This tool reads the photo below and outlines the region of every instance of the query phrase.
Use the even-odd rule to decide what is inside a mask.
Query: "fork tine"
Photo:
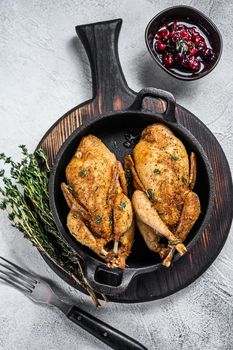
[[[0,274],[4,274],[3,275],[7,276],[8,279],[15,283],[31,292],[32,292],[32,289],[34,289],[34,286],[29,284],[30,283],[26,282],[25,281],[21,279],[21,277],[16,276],[8,272],[0,270]],[[1,278],[1,275],[0,276]]]
[[[6,272],[7,271],[9,276],[13,276],[13,275],[21,281],[24,281],[28,286],[33,287],[35,283],[33,283],[33,281],[24,275],[23,275],[17,271],[11,268],[11,267],[0,262],[0,266],[1,266],[6,270],[5,272],[4,270],[0,270],[0,273],[5,273],[6,275]]]
[[[9,279],[2,276],[0,276],[0,279],[5,281],[8,284],[19,290],[24,293],[31,293],[31,290],[25,287],[23,287],[13,282]]]
[[[37,283],[37,281],[34,275],[13,263],[9,261],[1,256],[0,255],[0,259],[1,259],[10,265],[12,266],[8,266],[4,264],[3,265],[0,261],[0,265],[4,266],[6,268],[17,274],[17,273],[22,275],[23,276],[28,278],[33,284]]]

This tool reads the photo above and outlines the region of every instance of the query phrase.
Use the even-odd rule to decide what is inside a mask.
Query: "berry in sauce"
[[[168,29],[162,29],[164,30],[160,30],[157,34],[157,38],[160,39],[168,39],[168,38],[170,34],[170,33]]]
[[[156,46],[156,48],[159,53],[163,52],[166,48],[166,44],[165,44],[161,41],[157,41]]]
[[[187,54],[185,58],[184,57],[181,63],[184,68],[189,69],[193,71],[198,71],[200,68],[200,61],[196,58],[193,56],[188,56],[187,58]]]
[[[188,52],[189,56],[195,56],[197,53],[197,49],[194,47],[192,47]]]
[[[181,71],[185,73],[189,73],[194,74],[202,70],[215,58],[215,54],[209,44],[208,40],[199,28],[188,23],[171,22],[171,23],[161,26],[154,37],[153,46],[155,51],[161,60],[163,65],[168,68]]]
[[[175,61],[174,60],[174,56],[170,53],[165,53],[167,54],[163,55],[163,65],[167,68],[168,68],[172,67]]]

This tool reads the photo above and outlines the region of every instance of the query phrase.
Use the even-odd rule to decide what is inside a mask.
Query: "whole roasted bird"
[[[196,179],[196,161],[195,154],[192,152],[189,159],[187,152],[183,144],[173,133],[169,128],[159,122],[149,126],[142,131],[140,142],[134,147],[132,158],[129,154],[125,160],[125,167],[132,172],[134,186],[136,190],[133,195],[132,202],[136,217],[136,221],[139,229],[149,249],[159,254],[163,260],[164,266],[169,266],[175,249],[182,255],[186,250],[183,243],[200,214],[200,203],[198,195],[192,191],[194,187]],[[166,237],[168,243],[164,244],[160,242],[162,237]]]
[[[63,183],[61,185],[62,190],[67,203],[70,209],[67,219],[67,225],[70,232],[80,243],[87,246],[107,262],[109,266],[124,269],[125,265],[125,261],[129,254],[132,246],[135,228],[131,202],[127,196],[127,189],[125,175],[124,171],[120,162],[116,160],[115,155],[104,145],[100,139],[90,134],[82,139],[77,149],[75,154],[66,168],[66,176],[67,184]]]

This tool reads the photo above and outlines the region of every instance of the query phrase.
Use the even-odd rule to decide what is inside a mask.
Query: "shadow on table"
[[[158,66],[149,55],[143,52],[139,61],[138,57],[134,57],[135,65],[137,64],[137,68],[136,76],[141,84],[142,86],[149,87],[155,87],[161,89],[166,90],[172,93],[175,97],[184,96],[188,92],[190,93],[192,89],[198,89],[199,83],[201,81],[195,80],[197,81],[187,81],[179,80],[171,76]],[[135,63],[138,62],[140,63]]]
[[[85,50],[83,45],[80,39],[76,36],[69,40],[67,46],[69,50],[70,50],[77,61],[77,68],[80,67],[83,69],[85,77],[88,81],[89,84],[92,85],[92,81],[91,72],[89,61]]]

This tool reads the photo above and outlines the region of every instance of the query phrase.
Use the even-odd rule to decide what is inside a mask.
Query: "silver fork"
[[[74,305],[69,304],[63,301],[54,293],[49,284],[39,277],[29,272],[0,256],[0,278],[15,288],[19,290],[35,302],[52,305],[60,309],[69,319],[106,344],[113,349],[122,350],[146,350],[148,349],[135,340],[98,319]]]

